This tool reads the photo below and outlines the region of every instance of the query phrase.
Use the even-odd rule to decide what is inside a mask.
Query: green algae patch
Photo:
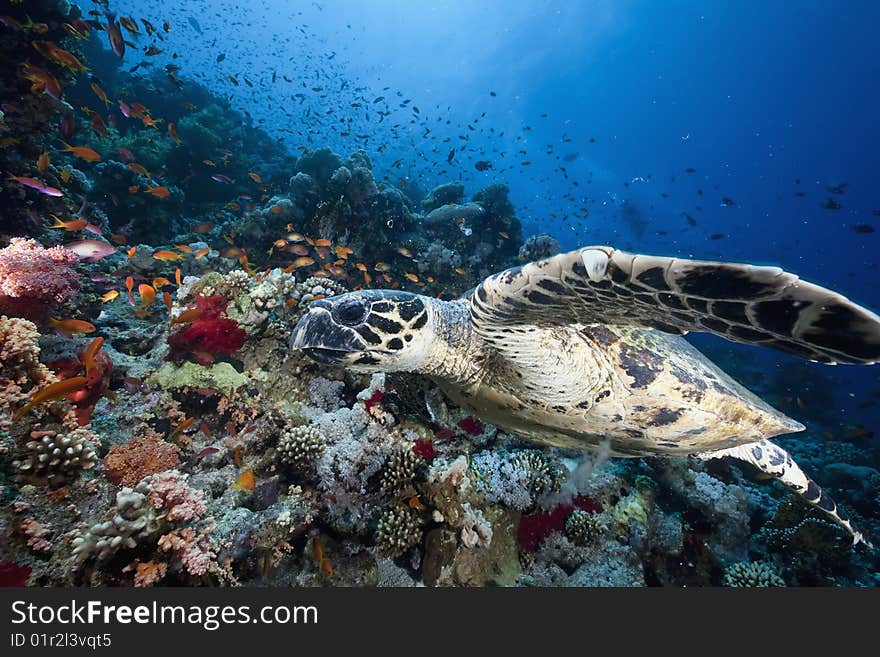
[[[157,385],[164,389],[170,389],[190,387],[195,388],[209,388],[225,393],[232,389],[236,389],[248,383],[248,377],[236,371],[232,365],[224,362],[216,363],[210,366],[204,366],[189,362],[178,365],[166,361],[161,368],[149,377],[147,382],[152,385]]]

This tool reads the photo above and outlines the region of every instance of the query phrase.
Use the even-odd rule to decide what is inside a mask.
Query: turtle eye
[[[348,326],[353,326],[362,323],[367,316],[369,308],[364,302],[357,298],[351,299],[345,299],[334,305],[331,311],[331,316],[337,323]]]

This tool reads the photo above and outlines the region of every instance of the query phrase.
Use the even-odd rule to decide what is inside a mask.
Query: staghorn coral
[[[286,427],[279,438],[277,450],[280,462],[298,469],[311,467],[324,451],[326,440],[316,428],[309,426],[301,426],[299,427]]]
[[[38,322],[44,321],[50,308],[68,301],[79,289],[78,275],[73,267],[78,261],[78,255],[61,247],[44,248],[33,239],[12,238],[9,245],[0,251],[0,312],[23,317]]]
[[[176,467],[179,463],[180,448],[163,440],[146,425],[141,425],[140,429],[148,434],[134,438],[125,443],[111,447],[104,459],[108,479],[118,485],[133,487],[146,476]]]
[[[396,506],[385,511],[379,520],[376,532],[376,543],[381,555],[393,558],[401,556],[409,549],[421,541],[422,533],[418,515],[412,510],[402,506]]]
[[[767,562],[760,561],[756,562],[739,562],[727,568],[724,573],[723,582],[724,586],[753,588],[758,587],[785,587],[786,583],[773,565]]]
[[[98,439],[89,429],[81,427],[66,433],[49,430],[33,430],[30,435],[31,439],[24,444],[22,452],[12,463],[20,476],[29,480],[45,481],[52,485],[57,485],[75,478],[81,470],[92,468],[97,460],[93,443]]]

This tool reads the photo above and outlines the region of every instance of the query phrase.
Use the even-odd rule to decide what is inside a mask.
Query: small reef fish
[[[116,148],[123,162],[128,163],[134,162],[136,158],[133,152],[125,147],[117,146]]]
[[[110,290],[101,296],[102,303],[108,303],[114,301],[119,295],[119,290]]]
[[[261,178],[257,173],[253,172],[249,172],[248,175],[255,183],[260,184],[263,182]]]
[[[413,259],[414,255],[410,250],[402,246],[398,246],[394,248],[399,254],[407,258]]]
[[[209,221],[205,221],[198,224],[192,225],[190,228],[191,232],[199,234],[204,234],[209,233],[213,230],[215,226],[214,222]]]
[[[164,277],[157,277],[153,280],[152,284],[154,288],[159,289],[163,287],[171,284],[171,281]]]
[[[55,318],[50,318],[49,324],[63,335],[69,338],[78,333],[87,334],[95,332],[97,328],[91,323],[84,320],[71,319],[59,320]]]
[[[101,157],[97,152],[90,148],[85,146],[72,146],[63,141],[64,146],[63,151],[68,152],[79,158],[91,163],[97,162],[101,161]]]
[[[180,145],[182,141],[177,132],[175,124],[172,122],[167,123],[167,130],[168,134],[175,143],[175,144]]]
[[[10,176],[9,179],[22,185],[28,187],[48,196],[59,197],[64,196],[64,193],[60,190],[49,186],[36,179],[22,176]]]
[[[92,373],[98,369],[95,359],[96,355],[101,349],[104,342],[104,338],[99,336],[94,339],[86,348],[81,356],[82,362],[85,368],[87,377],[91,377]]]
[[[134,284],[134,280],[132,276],[128,276],[126,279],[125,284],[127,292],[127,297],[129,302],[131,306],[135,306],[136,303],[133,297],[132,292]]]
[[[202,315],[204,311],[199,308],[192,308],[183,312],[179,315],[171,320],[170,324],[172,325],[192,323]]]
[[[84,389],[89,383],[89,378],[82,376],[78,376],[62,380],[52,384],[44,388],[35,394],[27,404],[13,412],[13,420],[17,421],[37,405],[52,401],[56,401],[76,392]]]
[[[106,257],[117,253],[117,249],[113,245],[97,240],[83,240],[70,243],[64,245],[65,249],[72,251],[85,261],[91,263],[96,262]]]
[[[49,151],[44,151],[39,157],[36,164],[37,168],[40,173],[45,174],[49,167],[50,161]]]
[[[127,166],[133,172],[148,178],[151,177],[149,172],[143,166],[139,164],[134,162],[130,162]]]
[[[163,261],[173,261],[180,260],[184,257],[182,255],[173,251],[167,250],[160,250],[153,253],[152,256],[155,259]]]
[[[82,231],[89,223],[83,219],[78,219],[67,221],[63,221],[54,214],[50,214],[50,216],[55,222],[48,228],[53,229],[62,229],[67,231],[76,232]]]
[[[297,269],[302,267],[309,266],[315,264],[315,260],[313,258],[306,256],[295,258],[295,260],[290,265],[293,269]]]
[[[60,84],[56,78],[43,69],[26,63],[22,67],[22,76],[32,83],[31,92],[36,93],[45,93],[55,99],[60,101],[62,97],[62,89]]]
[[[233,489],[251,493],[254,491],[256,482],[253,470],[249,469],[241,473],[236,479],[232,486]]]
[[[107,13],[106,17],[107,19],[106,29],[113,52],[120,58],[124,57],[125,49],[125,42],[118,24],[115,19],[115,14],[111,13]]]
[[[234,181],[227,176],[222,174],[215,174],[211,176],[211,179],[217,182],[224,184],[230,184]]]
[[[91,82],[90,86],[95,95],[108,107],[111,103],[111,102],[105,91],[103,89],[97,82]]]
[[[155,301],[156,295],[156,290],[149,284],[142,283],[138,285],[138,290],[141,301],[141,308],[146,309]]]
[[[211,249],[206,247],[207,248],[204,248],[200,249],[193,254],[196,260],[200,259],[206,255],[210,253]]]
[[[325,557],[322,545],[319,536],[314,536],[312,544],[313,554],[319,567],[319,570],[324,574],[328,576],[332,576],[334,571],[328,559]]]
[[[170,195],[170,191],[166,187],[162,186],[157,186],[155,187],[146,188],[145,191],[150,194],[157,198],[163,199],[167,199]]]

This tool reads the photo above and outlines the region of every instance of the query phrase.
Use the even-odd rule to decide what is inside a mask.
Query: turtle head
[[[433,327],[429,305],[425,297],[403,291],[375,290],[361,290],[311,302],[293,332],[291,347],[300,350],[318,363],[338,365],[361,371],[409,371],[417,369],[430,350]]]

